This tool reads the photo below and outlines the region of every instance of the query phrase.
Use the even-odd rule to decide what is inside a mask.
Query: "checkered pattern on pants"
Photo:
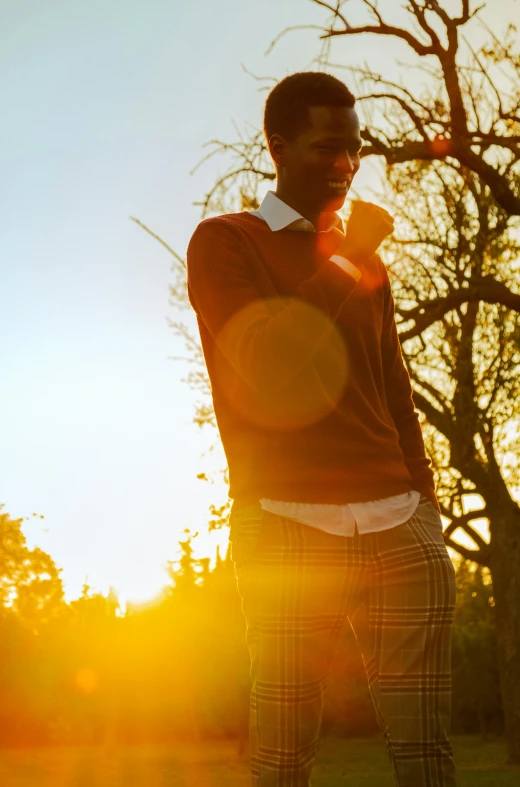
[[[332,658],[345,617],[351,624],[362,655],[379,728],[385,740],[397,787],[455,787],[455,770],[449,736],[451,709],[451,635],[456,592],[455,573],[443,539],[441,517],[431,502],[422,497],[411,519],[389,530],[346,537],[334,535],[262,509],[259,503],[232,512],[230,523],[231,552],[246,625],[246,639],[251,658],[250,735],[252,787],[308,787],[320,737],[324,690],[328,681]]]

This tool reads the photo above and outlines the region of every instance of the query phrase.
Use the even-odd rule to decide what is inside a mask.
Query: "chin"
[[[339,194],[333,197],[329,196],[326,200],[324,205],[323,210],[331,212],[335,212],[341,208],[344,204],[346,197],[348,193],[348,188],[345,193]]]

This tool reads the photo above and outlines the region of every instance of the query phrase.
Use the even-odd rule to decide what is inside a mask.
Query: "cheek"
[[[309,165],[309,171],[314,179],[323,181],[325,175],[325,177],[332,171],[333,165],[332,161],[327,160],[323,158],[312,160],[312,162]]]
[[[314,183],[319,180],[322,176],[321,169],[316,163],[317,162],[307,161],[301,170],[300,175],[300,179],[302,183]]]

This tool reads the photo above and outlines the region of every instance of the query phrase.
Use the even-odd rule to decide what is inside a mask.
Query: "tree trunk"
[[[490,520],[491,568],[496,615],[498,650],[498,660],[508,757],[508,764],[520,765],[520,508],[511,500],[503,501],[496,500],[490,506]]]

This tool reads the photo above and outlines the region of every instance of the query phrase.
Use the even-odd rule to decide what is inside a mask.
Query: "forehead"
[[[324,135],[351,139],[360,137],[360,126],[357,114],[353,107],[319,106],[313,106],[308,109],[309,126],[303,134],[313,137]]]

